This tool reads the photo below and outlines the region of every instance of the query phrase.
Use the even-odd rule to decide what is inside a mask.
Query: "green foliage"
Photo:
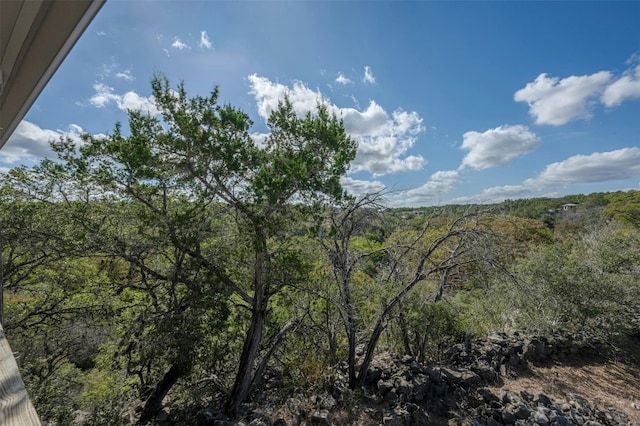
[[[302,247],[292,244],[288,225],[296,217],[304,221],[310,213],[293,207],[296,202],[313,205],[340,200],[344,194],[339,180],[355,155],[356,143],[346,135],[342,121],[330,114],[326,105],[319,103],[316,110],[300,118],[285,97],[268,120],[269,136],[260,144],[248,133],[252,123],[245,113],[229,105],[219,105],[217,88],[208,96],[188,96],[182,83],[174,90],[166,79],[156,76],[151,85],[161,118],[130,110],[127,133],[119,123],[108,137],[83,136],[84,143],[78,148],[67,138],[51,143],[60,161],[45,160],[31,169],[19,168],[7,175],[0,198],[14,209],[25,209],[38,228],[29,234],[36,242],[34,250],[18,232],[14,233],[6,267],[17,291],[19,283],[25,286],[10,314],[24,323],[40,315],[48,321],[79,321],[74,315],[91,315],[88,325],[104,325],[113,365],[94,374],[106,382],[111,368],[125,374],[128,384],[146,401],[141,421],[151,420],[170,388],[196,370],[207,375],[237,370],[226,410],[233,415],[260,377],[251,377],[264,348],[289,316],[302,314],[299,310],[274,307],[270,297],[283,291],[282,301],[296,297],[286,289],[304,287],[309,264],[302,256]],[[118,407],[104,389],[95,391],[105,402],[104,407],[86,394],[82,402],[97,411]],[[52,261],[73,265],[90,264],[86,276],[75,276],[76,269],[50,269]],[[47,206],[60,227],[50,232],[38,206]],[[95,353],[77,360],[76,365],[89,370],[95,361]],[[61,360],[72,362],[73,347],[63,342]],[[235,366],[227,364],[234,358],[241,361]],[[87,383],[99,384],[86,376]]]
[[[555,328],[588,329],[606,334],[612,333],[621,326],[629,324],[628,314],[637,308],[639,266],[636,245],[640,236],[637,232],[609,227],[605,227],[570,240],[559,241],[552,245],[534,247],[528,256],[517,263],[514,267],[515,282],[511,280],[499,282],[493,288],[489,297],[493,300],[510,300],[513,304],[502,312],[503,319],[519,329],[527,328],[541,330]]]
[[[606,197],[608,204],[603,212],[604,216],[613,218],[624,224],[626,224],[636,228],[640,228],[640,191],[627,191],[625,192],[618,192],[607,194]]]
[[[126,129],[118,123],[107,138],[86,136],[80,148],[68,139],[52,143],[60,161],[45,160],[35,167],[12,169],[0,182],[0,211],[6,309],[6,328],[36,407],[44,419],[70,425],[75,409],[90,413],[86,424],[117,425],[142,402],[149,420],[167,394],[177,404],[198,407],[227,395],[230,414],[247,397],[265,370],[287,387],[321,385],[337,362],[348,360],[350,385],[356,385],[356,346],[372,354],[379,339],[389,348],[409,353],[422,360],[436,359],[450,344],[497,329],[586,328],[612,334],[629,324],[630,312],[638,309],[640,268],[637,191],[525,200],[508,200],[491,208],[500,215],[472,212],[469,206],[384,210],[378,203],[381,193],[357,199],[345,195],[339,181],[355,155],[356,143],[346,135],[343,124],[321,101],[314,112],[299,117],[288,98],[282,101],[268,120],[269,136],[259,144],[251,135],[248,115],[229,105],[219,105],[217,88],[208,96],[189,97],[181,83],[174,90],[165,79],[156,76],[151,83],[161,118],[130,111]],[[554,212],[564,202],[579,203],[578,211],[572,215]]]
[[[397,316],[397,325],[393,328],[396,345],[402,346],[404,352],[415,357],[418,361],[423,362],[427,360],[439,360],[444,351],[468,336],[460,316],[452,305],[444,301],[433,302],[423,297],[414,294],[407,300]]]

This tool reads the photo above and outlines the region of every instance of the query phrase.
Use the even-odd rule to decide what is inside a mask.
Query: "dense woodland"
[[[495,205],[442,206],[417,209],[386,209],[384,192],[356,198],[344,192],[340,182],[356,152],[356,144],[345,132],[341,121],[320,102],[315,113],[299,118],[286,98],[270,116],[268,137],[259,143],[252,138],[249,116],[231,106],[218,104],[218,90],[206,97],[189,97],[181,84],[175,88],[158,76],[151,83],[161,118],[130,111],[127,126],[116,125],[110,136],[98,138],[86,134],[79,149],[70,139],[51,142],[60,158],[10,170],[0,182],[2,266],[6,333],[18,359],[32,400],[43,419],[71,425],[77,410],[89,413],[87,425],[123,424],[128,413],[140,424],[150,423],[167,398],[187,416],[199,407],[214,406],[233,417],[262,385],[264,376],[277,376],[283,393],[294,387],[320,387],[337,363],[347,365],[349,389],[360,390],[373,356],[380,351],[434,361],[453,343],[495,331],[591,330],[616,345],[623,345],[640,301],[640,191],[632,191],[506,201]],[[575,213],[557,210],[566,202],[578,204]]]

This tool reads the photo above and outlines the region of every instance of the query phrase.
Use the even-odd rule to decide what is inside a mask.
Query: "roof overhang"
[[[0,149],[1,149],[47,83],[103,4],[105,0],[0,0]]]

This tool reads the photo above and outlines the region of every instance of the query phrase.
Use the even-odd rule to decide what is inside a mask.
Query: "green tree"
[[[620,192],[618,192],[607,194],[606,198],[609,202],[603,212],[606,217],[612,217],[621,222],[640,229],[640,191],[632,191]]]
[[[199,329],[197,324],[213,312],[218,321],[224,317],[225,298],[248,314],[244,340],[237,364],[235,378],[223,409],[233,416],[259,380],[269,355],[264,339],[271,297],[284,286],[303,280],[295,270],[296,251],[288,243],[287,224],[291,217],[293,203],[311,204],[338,201],[343,195],[340,179],[355,155],[356,143],[346,135],[342,121],[330,114],[326,105],[319,103],[315,112],[299,117],[286,97],[268,119],[269,134],[264,142],[257,142],[249,132],[252,123],[246,114],[228,105],[218,105],[218,89],[207,96],[188,97],[182,83],[174,90],[166,79],[156,76],[151,83],[161,118],[130,110],[127,136],[119,123],[108,137],[84,136],[84,143],[78,151],[69,139],[54,143],[61,162],[43,162],[22,185],[26,192],[38,188],[42,198],[62,200],[81,199],[71,220],[86,232],[95,253],[125,261],[129,266],[122,295],[133,297],[132,304],[149,304],[157,308],[135,311],[128,320],[142,329],[128,331],[134,349],[142,336],[156,335],[154,341],[170,340],[164,361],[169,366],[147,398],[140,422],[150,421],[171,386],[188,372],[193,363],[188,355],[203,335],[187,336],[187,342],[176,338],[177,334]],[[273,340],[281,339],[293,322],[285,321]],[[144,325],[157,324],[145,332]]]

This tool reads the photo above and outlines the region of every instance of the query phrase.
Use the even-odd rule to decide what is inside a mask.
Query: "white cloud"
[[[477,170],[481,170],[502,165],[508,164],[516,158],[534,150],[541,144],[541,140],[525,126],[519,125],[510,126],[504,125],[481,133],[474,131],[466,132],[463,137],[462,149],[470,151],[462,161],[461,168],[468,166]]]
[[[341,73],[340,72],[335,80],[338,83],[344,85],[349,84],[353,84],[353,81],[345,76]]]
[[[359,196],[382,191],[387,187],[381,182],[376,180],[376,181],[359,180],[351,178],[347,176],[343,176],[341,179],[341,183],[344,189],[350,194]]]
[[[200,34],[201,35],[199,43],[199,47],[205,49],[212,49],[212,44],[210,40],[206,31],[201,31]]]
[[[96,34],[99,36],[105,36],[108,34],[104,31],[98,31]]]
[[[420,187],[410,190],[406,192],[406,204],[411,205],[423,205],[427,204],[435,198],[448,192],[451,191],[459,180],[459,172],[455,170],[450,170],[448,171],[438,171],[432,174],[428,181]]]
[[[523,183],[528,186],[547,188],[557,186],[566,186],[576,183],[590,183],[624,179],[635,176],[640,176],[640,147],[630,147],[602,153],[598,152],[588,155],[575,155],[563,161],[550,164],[535,178],[529,179]]]
[[[531,188],[524,185],[507,185],[503,186],[487,188],[480,193],[472,196],[465,197],[461,197],[451,200],[452,203],[460,204],[477,203],[498,203],[508,199],[512,199],[523,198],[533,196],[534,190]]]
[[[96,107],[101,108],[107,105],[112,101],[117,101],[118,96],[113,93],[113,88],[110,87],[102,83],[96,83],[93,87],[96,93],[89,99],[89,102]]]
[[[555,193],[559,189],[566,188],[573,184],[594,183],[626,179],[635,176],[640,176],[640,147],[630,147],[602,153],[598,152],[588,155],[578,155],[570,157],[566,160],[549,164],[538,176],[525,180],[521,185],[510,185],[488,188],[477,195],[454,200],[456,202],[498,202],[511,198],[516,198],[547,195]]]
[[[133,110],[137,110],[148,113],[152,115],[157,115],[159,112],[156,106],[153,96],[145,97],[141,96],[134,91],[130,91],[122,95],[114,93],[114,89],[102,83],[97,83],[93,85],[96,93],[89,99],[90,103],[96,107],[100,108],[104,107],[112,102],[114,102],[120,110],[124,111]]]
[[[524,88],[517,91],[514,95],[514,100],[518,102],[527,102],[529,106],[529,112],[534,117],[537,124],[562,125],[574,119],[587,119],[591,117],[592,109],[595,103],[594,99],[601,95],[612,76],[609,71],[601,71],[591,75],[577,76],[570,76],[560,80],[556,77],[548,77],[546,73],[541,74],[532,82],[528,83]]]
[[[135,80],[135,79],[131,73],[131,71],[130,69],[126,69],[126,70],[119,72],[116,73],[115,76],[117,78],[123,79],[128,81],[132,81]]]
[[[16,129],[0,152],[0,164],[9,165],[9,166],[48,157],[53,158],[56,156],[50,148],[50,142],[58,140],[62,137],[69,138],[79,145],[81,142],[80,135],[84,133],[83,129],[79,126],[75,124],[71,124],[67,130],[57,130],[43,129],[36,124],[24,120],[19,123]]]
[[[362,78],[363,83],[368,84],[375,84],[376,80],[369,66],[365,66],[363,80]]]
[[[327,104],[330,111],[343,119],[346,132],[357,141],[359,146],[355,160],[351,164],[351,172],[367,171],[375,177],[397,172],[422,169],[426,162],[422,156],[406,155],[408,150],[413,147],[418,135],[424,130],[420,116],[415,112],[407,112],[400,109],[390,114],[374,101],[363,111],[352,108],[341,108],[324,99],[321,93],[312,90],[302,83],[297,82],[290,88],[280,83],[273,82],[266,78],[254,74],[248,77],[251,87],[250,93],[254,95],[259,115],[265,119],[277,106],[278,102],[287,94],[297,115],[302,116],[316,108],[318,103],[324,100]]]
[[[176,37],[174,41],[171,45],[171,47],[172,47],[179,50],[190,49],[190,46],[187,44],[183,42],[178,38]]]
[[[124,111],[131,110],[135,110],[139,111],[146,112],[152,115],[160,114],[155,104],[155,100],[152,96],[146,97],[141,96],[133,91],[129,91],[122,96],[117,102],[118,108]]]
[[[322,101],[323,97],[321,93],[312,90],[300,82],[295,82],[292,89],[280,83],[276,83],[271,81],[267,78],[254,74],[247,77],[251,87],[250,92],[254,97],[257,103],[258,114],[266,120],[274,109],[277,108],[278,102],[282,100],[286,94],[292,104],[295,111],[300,117],[304,116],[306,113],[315,109],[318,103]]]
[[[602,103],[608,107],[614,107],[619,105],[624,101],[628,99],[640,98],[640,63],[634,67],[628,70],[618,79],[608,86],[606,88],[602,96]]]
[[[131,68],[126,69],[122,70],[119,63],[113,62],[109,64],[102,64],[98,72],[97,73],[97,77],[101,80],[105,80],[109,78],[115,78],[130,81],[136,80],[132,73]]]
[[[370,103],[366,110],[360,111],[353,108],[343,108],[339,109],[341,117],[344,119],[345,129],[350,135],[366,136],[377,136],[384,132],[385,125],[389,122],[389,117],[385,110],[374,101],[370,101]]]

